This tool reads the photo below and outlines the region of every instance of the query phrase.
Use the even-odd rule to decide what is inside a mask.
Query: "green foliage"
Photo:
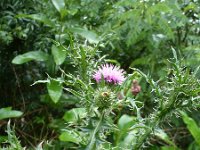
[[[60,98],[62,94],[62,86],[60,82],[56,80],[51,79],[49,83],[47,83],[47,87],[49,95],[55,104],[56,103],[57,103]]]
[[[40,61],[46,61],[48,59],[48,55],[45,53],[41,51],[31,51],[33,52],[28,52],[22,55],[19,55],[15,57],[12,61],[13,64],[22,64],[33,60]]]
[[[19,140],[18,139],[15,134],[14,129],[11,129],[10,124],[10,120],[7,125],[7,135],[8,133],[7,141],[6,142],[10,145],[6,147],[1,148],[3,149],[1,150],[22,150],[23,149],[21,145]]]
[[[192,118],[188,117],[186,113],[182,112],[181,113],[181,114],[183,118],[184,123],[186,124],[188,129],[194,138],[196,142],[200,147],[200,129],[196,123]]]
[[[60,140],[66,142],[72,142],[78,144],[80,143],[81,139],[78,137],[80,136],[75,134],[75,133],[68,131],[64,131],[59,137]]]
[[[177,128],[182,130],[183,123],[178,119],[173,119],[181,109],[182,113],[187,110],[199,109],[199,72],[197,68],[199,63],[199,2],[195,0],[180,1],[169,0],[161,1],[153,0],[149,1],[143,0],[139,1],[121,0],[114,1],[102,0],[95,1],[91,0],[50,0],[35,0],[31,1],[21,0],[1,0],[0,5],[0,42],[1,46],[0,73],[0,95],[3,95],[0,112],[0,119],[4,119],[1,126],[0,137],[5,137],[5,131],[6,118],[19,117],[24,113],[23,118],[13,120],[15,124],[16,134],[20,137],[22,145],[28,149],[85,149],[142,149],[146,147],[152,149],[182,149],[186,147],[190,149],[195,149],[198,142],[186,137],[182,139],[181,131],[173,132],[173,127],[168,127],[168,122]],[[126,79],[122,85],[107,84],[104,80],[97,84],[93,79],[93,75],[100,65],[106,63],[112,63],[124,69],[126,73]],[[197,138],[196,132],[192,130],[198,130],[196,123],[184,114],[183,119],[192,135]],[[15,147],[22,148],[13,131],[11,138],[7,139],[11,149]],[[137,95],[132,94],[132,81],[137,79],[138,85],[141,89]],[[193,114],[191,118],[199,118],[199,114]],[[12,106],[12,108],[21,111],[15,111],[7,106]]]
[[[23,114],[21,111],[12,110],[11,107],[6,107],[8,108],[1,108],[0,111],[0,120],[8,118],[12,118],[19,117]]]
[[[66,50],[61,47],[62,46],[57,46],[53,45],[51,51],[52,49],[52,54],[54,58],[54,60],[56,64],[56,65],[60,65],[65,61],[66,57]]]
[[[70,122],[74,123],[75,122],[80,121],[80,119],[85,118],[87,114],[85,108],[74,108],[66,112],[65,113],[63,117],[63,118],[66,122]]]

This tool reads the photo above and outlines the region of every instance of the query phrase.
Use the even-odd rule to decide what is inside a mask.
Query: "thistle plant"
[[[93,67],[90,78],[90,83],[86,85],[84,81],[71,77],[71,79],[81,85],[81,88],[75,90],[67,89],[71,93],[79,97],[86,111],[85,112],[87,117],[85,117],[83,123],[79,126],[79,130],[73,129],[85,136],[85,141],[82,146],[88,150],[97,149],[118,149],[122,148],[138,150],[143,148],[148,143],[148,139],[155,133],[162,123],[163,121],[168,120],[170,115],[179,115],[179,110],[193,109],[197,107],[199,103],[199,88],[200,86],[199,81],[195,76],[195,72],[191,72],[188,68],[184,69],[182,66],[182,62],[177,59],[176,52],[173,50],[174,58],[169,63],[171,75],[164,80],[166,80],[165,84],[159,85],[159,81],[155,82],[149,75],[146,75],[140,70],[133,68],[133,73],[125,76],[125,71],[111,64],[105,64]],[[149,84],[152,90],[152,96],[154,96],[154,100],[155,106],[152,112],[146,117],[141,117],[141,109],[146,106],[137,100],[138,93],[142,92],[137,79],[145,78],[146,84]],[[118,125],[115,124],[115,119],[118,113],[120,115],[120,106],[124,108],[128,108],[136,113],[136,115],[130,118],[125,118],[128,116],[118,116]],[[125,117],[124,123],[130,120],[128,128],[122,135],[120,127],[120,120]],[[113,138],[108,139],[108,135]],[[129,96],[131,92],[133,96]]]
[[[138,72],[145,78],[147,83],[151,86],[152,90],[153,91],[151,92],[155,94],[154,101],[155,101],[157,105],[154,109],[155,111],[146,118],[143,118],[143,119],[139,121],[144,127],[145,125],[145,130],[138,130],[139,134],[140,133],[137,137],[136,142],[134,143],[132,148],[136,150],[142,148],[142,146],[145,146],[145,143],[148,139],[154,132],[164,120],[167,120],[169,116],[174,115],[179,116],[179,111],[182,110],[191,110],[197,108],[199,105],[199,99],[200,99],[199,95],[200,83],[198,79],[195,76],[198,70],[198,69],[193,72],[190,72],[189,68],[183,68],[181,62],[177,60],[176,52],[173,50],[175,61],[173,60],[175,62],[168,62],[171,66],[170,70],[172,73],[171,77],[167,77],[168,81],[165,85],[161,86],[159,86],[159,82],[155,82],[148,76],[143,73],[139,70],[135,69],[134,70]]]
[[[150,137],[160,131],[162,123],[168,120],[171,115],[179,116],[179,111],[184,111],[190,109],[196,109],[199,105],[199,98],[200,85],[199,81],[195,76],[198,70],[192,71],[188,68],[183,67],[182,61],[178,59],[175,50],[173,50],[174,58],[168,61],[169,70],[170,74],[162,82],[153,80],[150,75],[146,75],[140,70],[135,68],[131,68],[133,72],[129,75],[122,69],[119,66],[105,62],[105,56],[101,57],[99,52],[96,48],[83,44],[74,44],[72,38],[70,45],[66,48],[63,46],[67,52],[71,63],[70,65],[74,68],[73,72],[69,72],[68,70],[59,68],[61,72],[61,78],[53,79],[49,77],[47,83],[48,87],[51,87],[51,82],[55,83],[55,81],[60,89],[61,86],[68,95],[73,95],[78,98],[79,102],[77,102],[71,110],[66,111],[63,117],[66,123],[66,127],[59,132],[61,132],[59,139],[62,141],[74,143],[73,148],[78,149],[94,150],[109,149],[122,150],[120,149],[135,150],[142,149],[148,145]],[[144,91],[139,83],[148,84],[151,89],[152,103],[154,103],[154,107],[148,115],[142,115],[145,103],[139,99]],[[132,114],[131,116],[127,114]]]

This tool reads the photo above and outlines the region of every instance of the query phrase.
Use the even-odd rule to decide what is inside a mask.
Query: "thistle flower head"
[[[99,70],[96,70],[93,76],[93,77],[96,81],[97,83],[101,81],[102,77],[103,77],[105,81],[109,83],[120,84],[125,80],[124,71],[125,70],[119,69],[121,68],[115,66],[111,64],[103,64],[105,65],[101,65],[98,69]]]

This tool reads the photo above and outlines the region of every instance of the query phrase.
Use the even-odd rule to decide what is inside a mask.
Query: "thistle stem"
[[[139,150],[144,142],[150,135],[155,128],[159,122],[160,118],[156,118],[151,124],[150,127],[151,128],[145,131],[147,132],[143,135],[141,136],[143,137],[139,138],[139,140],[136,146],[132,148],[134,149],[132,150]]]
[[[89,145],[86,147],[86,150],[93,150],[95,148],[94,145],[95,147],[96,135],[99,130],[103,120],[105,112],[103,111],[100,117],[100,119],[96,126],[96,127],[93,132],[91,137]]]

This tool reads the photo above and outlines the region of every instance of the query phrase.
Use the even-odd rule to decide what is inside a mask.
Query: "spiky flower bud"
[[[141,87],[138,83],[138,81],[134,80],[133,81],[131,89],[132,94],[135,96],[141,91]]]
[[[97,107],[105,109],[105,108],[109,108],[112,104],[114,97],[114,93],[109,89],[105,87],[104,88],[97,90],[95,98],[95,102]]]

